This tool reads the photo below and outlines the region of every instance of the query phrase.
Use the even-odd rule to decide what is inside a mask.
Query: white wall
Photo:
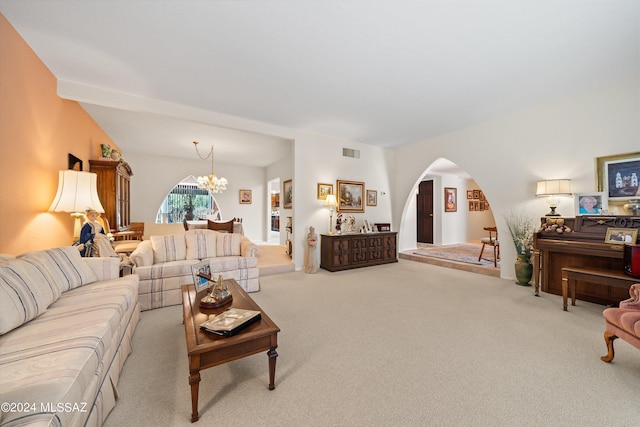
[[[134,174],[131,179],[131,221],[154,222],[159,208],[164,199],[174,186],[189,175],[207,175],[211,173],[210,162],[206,161],[147,155],[148,154],[126,153],[126,160],[130,165]],[[265,193],[267,184],[264,168],[225,164],[216,162],[215,171],[217,176],[227,178],[229,183],[225,192],[214,195],[220,207],[223,221],[236,217],[242,218],[245,235],[253,240],[262,240],[263,233],[267,226],[265,213],[266,205]],[[252,204],[239,204],[239,193],[240,189],[252,189]]]
[[[557,101],[532,110],[484,123],[397,149],[393,205],[394,227],[400,231],[400,248],[407,249],[415,246],[415,219],[411,219],[410,199],[414,198],[413,188],[430,164],[438,158],[443,157],[457,164],[469,173],[484,192],[493,210],[503,244],[501,248],[503,278],[513,278],[514,272],[509,266],[515,262],[515,249],[507,241],[509,234],[504,224],[503,215],[513,209],[525,209],[533,218],[539,218],[549,211],[544,200],[534,198],[535,182],[542,179],[571,178],[574,192],[596,191],[595,158],[636,151],[640,148],[640,79],[636,78],[601,90]],[[557,209],[566,216],[574,215],[572,200],[566,198]]]

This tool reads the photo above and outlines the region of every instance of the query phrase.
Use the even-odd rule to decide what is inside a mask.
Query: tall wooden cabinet
[[[320,267],[330,271],[337,271],[382,264],[396,262],[398,261],[397,256],[396,242],[397,236],[397,232],[376,232],[378,233],[358,234],[360,233],[346,234],[334,234],[330,235],[326,234],[321,234],[321,262]]]
[[[108,220],[112,232],[129,231],[130,223],[130,178],[133,174],[129,165],[125,162],[94,160],[89,160],[90,166],[90,171],[97,174],[97,190],[100,201],[105,210],[105,215]]]

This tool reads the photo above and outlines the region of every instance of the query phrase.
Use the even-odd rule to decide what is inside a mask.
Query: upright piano
[[[640,217],[634,216],[579,216],[574,218],[564,218],[565,224],[573,231],[560,234],[553,231],[539,231],[534,236],[534,280],[537,294],[540,285],[542,291],[558,295],[562,295],[562,267],[586,267],[613,270],[619,272],[624,271],[624,244],[614,244],[604,242],[608,228],[619,228],[640,229]],[[582,300],[606,305],[615,304],[629,297],[628,289],[595,284],[582,281],[577,281],[576,286],[576,298]],[[542,218],[542,224],[546,223],[546,218]]]

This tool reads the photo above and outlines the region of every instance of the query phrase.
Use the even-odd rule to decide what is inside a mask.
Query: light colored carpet
[[[286,247],[283,245],[258,245],[258,249],[257,256],[259,272],[260,277],[294,271],[294,264],[292,260],[286,252]]]
[[[399,263],[333,273],[322,270],[316,274],[297,272],[261,277],[262,291],[250,295],[280,327],[275,391],[268,391],[268,357],[262,353],[201,372],[199,425],[238,426],[633,426],[640,420],[640,351],[621,340],[616,340],[616,357],[610,365],[599,360],[605,354],[603,306],[580,301],[567,312],[562,311],[561,296],[546,294],[534,298],[532,289],[515,285],[512,281],[400,259]],[[143,312],[133,340],[133,352],[125,364],[118,387],[120,399],[105,423],[106,427],[134,426],[190,426],[191,409],[189,375],[180,305]]]

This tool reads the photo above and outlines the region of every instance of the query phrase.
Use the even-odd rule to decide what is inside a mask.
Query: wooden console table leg
[[[201,379],[199,365],[200,363],[199,356],[195,356],[190,358],[190,371],[189,382],[191,390],[192,410],[191,422],[195,422],[199,420],[198,408],[199,386]]]
[[[276,350],[277,346],[270,349],[267,353],[269,360],[269,390],[275,390],[275,378],[276,364],[276,360],[278,355]]]

